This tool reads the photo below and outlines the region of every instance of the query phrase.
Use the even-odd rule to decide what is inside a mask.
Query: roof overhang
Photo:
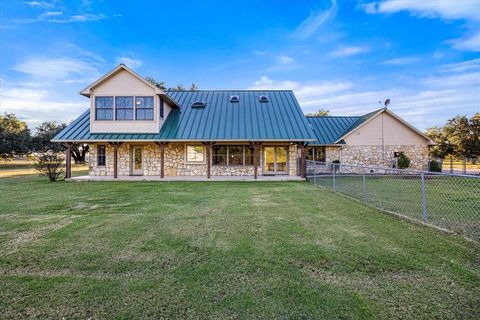
[[[73,140],[51,140],[51,142],[75,142],[79,143],[100,142],[179,142],[177,143],[186,142],[193,142],[197,143],[206,142],[220,142],[224,143],[231,142],[257,142],[272,143],[277,142],[288,143],[307,142],[316,141],[313,139],[204,139],[200,140],[196,139],[195,140],[175,139],[103,139],[99,138],[99,139]],[[127,133],[130,135],[133,133]]]

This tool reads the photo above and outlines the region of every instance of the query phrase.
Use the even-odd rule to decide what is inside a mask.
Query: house
[[[168,176],[201,176],[246,175],[256,177],[260,175],[303,175],[303,165],[297,166],[297,159],[304,159],[306,145],[315,140],[315,136],[292,91],[286,90],[230,90],[162,91],[124,65],[120,65],[84,89],[80,93],[90,99],[90,108],[51,140],[63,143],[67,149],[67,163],[66,178],[70,177],[70,151],[73,143],[85,143],[89,145],[89,175],[118,177],[131,175]]]
[[[433,144],[429,137],[413,127],[386,107],[361,116],[329,116],[307,117],[315,133],[316,141],[309,144],[307,159],[328,162],[338,160],[342,163],[358,165],[395,167],[397,157],[401,151],[411,159],[410,168],[422,170],[427,169],[428,161],[428,146]]]
[[[71,150],[73,143],[85,143],[89,145],[89,176],[158,176],[162,178],[167,176],[244,176],[273,175],[305,176],[305,159],[323,161],[339,160],[343,163],[372,165],[391,166],[398,152],[405,152],[411,159],[413,168],[425,168],[427,161],[427,148],[431,140],[386,108],[358,117],[305,117],[292,91],[288,90],[224,90],[162,91],[125,65],[121,64],[82,90],[80,94],[90,99],[90,108],[51,140],[65,144],[66,150],[66,178],[71,177]]]

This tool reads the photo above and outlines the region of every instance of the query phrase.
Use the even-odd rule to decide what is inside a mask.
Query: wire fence
[[[454,232],[475,240],[480,241],[480,177],[474,176],[437,173],[386,168],[311,161],[306,162],[306,175],[308,180],[317,186],[325,188],[359,200],[382,210],[389,211],[413,220]]]

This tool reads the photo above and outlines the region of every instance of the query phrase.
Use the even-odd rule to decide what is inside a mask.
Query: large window
[[[213,154],[212,161],[213,165],[224,166],[230,166],[253,165],[253,149],[251,146],[237,145],[228,146],[224,145],[217,145],[213,147]]]
[[[203,163],[205,160],[205,150],[204,146],[196,145],[187,145],[186,150],[186,161],[192,163]]]
[[[308,147],[306,157],[307,160],[314,160],[316,161],[325,162],[325,147],[320,147],[322,146],[318,147]]]
[[[133,102],[134,98],[132,97],[115,97],[116,120],[133,120],[134,103]]]
[[[154,114],[153,110],[154,106],[154,102],[153,97],[135,97],[136,120],[153,120],[153,116]]]
[[[106,146],[104,145],[98,145],[97,148],[97,157],[98,157],[97,161],[97,165],[100,166],[105,166],[106,162]]]
[[[113,120],[113,97],[96,97],[95,100],[95,116],[96,120]]]

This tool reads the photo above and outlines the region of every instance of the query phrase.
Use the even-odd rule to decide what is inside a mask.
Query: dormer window
[[[154,102],[153,97],[135,97],[135,104],[136,120],[153,120],[154,114],[153,107],[154,109]]]
[[[134,104],[133,102],[134,98],[132,97],[115,97],[116,120],[133,120],[134,116]]]
[[[111,97],[96,97],[95,100],[95,119],[98,120],[113,120],[113,111],[114,103],[113,105],[114,98],[110,96]]]
[[[191,107],[194,108],[204,108],[206,107],[206,103],[202,101],[197,101],[193,103]]]
[[[228,101],[233,102],[236,103],[234,102],[239,102],[239,96],[237,95],[231,95],[230,98],[231,99]]]
[[[261,103],[265,103],[269,102],[269,99],[267,95],[261,95],[259,96],[259,100]]]

